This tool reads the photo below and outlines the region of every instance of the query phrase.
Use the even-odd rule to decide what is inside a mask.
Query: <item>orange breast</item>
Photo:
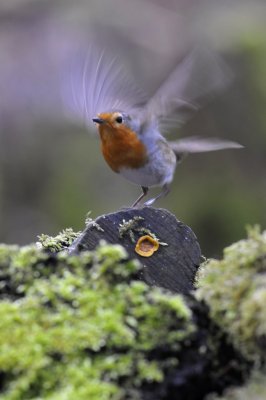
[[[99,131],[101,139],[101,149],[104,157],[106,161],[113,171],[119,172],[121,168],[138,168],[144,165],[147,161],[147,155],[146,150],[144,145],[138,138],[135,132],[131,131],[128,127],[124,126],[124,125],[118,128],[105,124],[99,125]]]

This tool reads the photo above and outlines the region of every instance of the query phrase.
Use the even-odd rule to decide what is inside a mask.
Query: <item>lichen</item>
[[[150,288],[146,284],[135,279],[139,266],[138,262],[128,260],[126,250],[118,245],[101,244],[95,251],[70,256],[65,252],[53,253],[76,237],[72,230],[66,239],[66,230],[54,239],[41,235],[42,249],[35,245],[21,247],[0,245],[0,378],[1,400],[70,400],[77,399],[81,400],[140,399],[140,385],[144,383],[156,383],[163,379],[165,369],[177,362],[170,355],[190,337],[194,330],[191,311],[181,296],[171,294],[159,288]],[[168,345],[169,355],[159,362],[151,356],[156,349]]]
[[[126,235],[128,234],[130,237],[132,243],[135,243],[135,238],[134,231],[138,230],[139,229],[138,224],[138,222],[144,220],[144,218],[140,216],[134,216],[131,220],[130,218],[127,222],[124,218],[121,224],[119,224],[119,237],[122,238]]]
[[[44,234],[38,236],[38,242],[35,244],[41,249],[48,249],[53,252],[57,252],[63,250],[71,245],[75,239],[79,236],[81,232],[74,232],[72,228],[67,228],[61,232],[56,236],[55,237]]]
[[[91,226],[92,227],[99,231],[100,232],[104,232],[104,230],[95,220],[90,217],[91,213],[92,212],[88,212],[86,216],[85,223],[85,224],[87,228]]]
[[[143,235],[148,235],[150,236],[161,245],[164,246],[168,246],[168,244],[164,242],[160,241],[160,239],[149,229],[145,227],[138,226],[138,222],[144,220],[144,218],[140,216],[135,216],[127,221],[124,218],[121,224],[119,224],[119,237],[122,238],[126,235],[129,235],[131,242],[134,243],[136,242],[135,233]]]
[[[153,255],[159,248],[159,242],[152,237],[148,235],[145,235],[140,237],[135,247],[135,252],[143,257],[149,257]]]
[[[236,348],[240,350],[244,356],[248,359],[259,363],[265,361],[266,315],[265,309],[266,299],[266,231],[262,232],[256,227],[249,230],[247,239],[238,242],[230,246],[224,250],[224,257],[221,261],[215,260],[210,260],[205,263],[199,271],[197,279],[197,290],[196,295],[197,299],[206,301],[210,309],[210,315],[219,326],[229,335],[230,339]]]

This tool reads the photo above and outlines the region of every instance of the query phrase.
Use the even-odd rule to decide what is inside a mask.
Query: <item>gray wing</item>
[[[173,126],[181,125],[186,121],[193,111],[197,110],[213,96],[225,88],[233,78],[228,68],[218,55],[212,51],[197,47],[179,64],[165,81],[159,88],[151,100],[147,103],[143,119],[158,119],[163,130]]]

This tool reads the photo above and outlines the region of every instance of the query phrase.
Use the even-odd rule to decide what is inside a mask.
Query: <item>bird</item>
[[[196,136],[172,141],[167,140],[164,134],[165,131],[185,122],[188,114],[199,109],[205,101],[228,85],[229,75],[227,67],[217,55],[211,52],[194,49],[178,64],[150,99],[145,95],[143,90],[138,86],[118,60],[106,55],[105,51],[98,52],[92,47],[86,57],[81,75],[77,74],[71,81],[71,92],[76,104],[90,126],[92,121],[96,125],[100,139],[102,155],[111,169],[115,172],[141,188],[141,193],[131,207],[150,206],[169,193],[176,167],[188,154],[213,151],[225,149],[238,149],[244,147],[237,142],[215,138],[201,138]],[[157,196],[153,197],[142,204],[143,199],[154,186],[162,188]]]

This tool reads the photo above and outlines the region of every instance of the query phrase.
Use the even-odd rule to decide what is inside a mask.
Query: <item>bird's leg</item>
[[[155,197],[149,200],[144,203],[144,206],[150,206],[156,201],[160,198],[166,196],[170,191],[170,186],[167,184],[166,183],[163,187],[161,192]]]
[[[144,197],[147,195],[149,189],[148,188],[148,187],[141,186],[142,190],[142,193],[133,204],[132,207],[133,208],[135,208],[143,198]]]

